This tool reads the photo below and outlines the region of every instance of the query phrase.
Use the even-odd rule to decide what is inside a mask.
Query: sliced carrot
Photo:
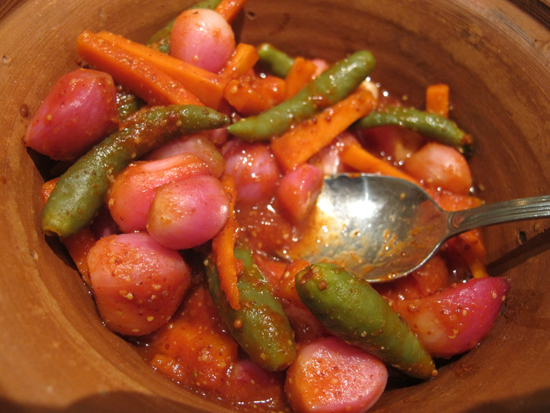
[[[253,46],[243,43],[239,43],[237,46],[235,51],[220,73],[220,83],[225,87],[229,81],[240,77],[249,73],[259,59],[257,49]]]
[[[312,80],[316,72],[317,67],[313,61],[300,57],[294,59],[294,63],[285,79],[287,84],[286,89],[286,95],[287,99],[295,95]]]
[[[445,84],[436,84],[428,87],[426,93],[426,111],[437,114],[443,116],[448,117],[449,111],[449,86]]]
[[[208,71],[141,44],[132,41],[124,37],[105,31],[97,33],[98,36],[119,47],[141,58],[145,61],[153,65],[181,84],[197,97],[207,106],[216,109],[219,107],[222,98],[223,88],[219,81],[219,76]]]
[[[78,36],[77,45],[77,51],[80,57],[88,63],[98,69],[109,73],[115,81],[134,93],[151,105],[178,104],[182,105],[189,104],[204,106],[202,102],[181,84],[155,66],[136,55],[104,39],[88,30]]]
[[[378,173],[382,175],[386,175],[404,179],[419,185],[419,182],[397,168],[381,159],[376,157],[358,145],[349,145],[342,150],[341,157],[342,162],[360,172],[369,173]]]
[[[248,0],[222,0],[215,10],[217,12],[229,23],[233,22],[233,21],[241,10],[242,10],[247,1]]]
[[[242,272],[243,266],[243,262],[235,257],[234,252],[235,244],[237,240],[239,229],[239,225],[235,217],[234,207],[237,194],[233,178],[229,175],[223,175],[221,179],[222,184],[230,197],[230,211],[229,216],[223,228],[212,240],[212,248],[220,280],[221,288],[224,292],[232,308],[235,309],[240,309],[239,296],[239,291],[237,287],[238,275]]]
[[[306,162],[310,157],[329,144],[340,134],[346,130],[353,122],[369,113],[375,105],[375,100],[370,92],[361,87],[344,100],[325,110],[315,117],[297,125],[279,137],[272,140],[271,145],[272,152],[282,168],[287,172]]]
[[[88,286],[91,286],[91,282],[89,276],[89,271],[87,261],[87,255],[90,250],[97,240],[97,236],[87,227],[85,229],[73,236],[60,239],[63,244],[69,253],[83,279]],[[46,182],[42,186],[42,193],[44,204],[46,203],[59,178],[56,178]]]
[[[301,305],[305,306],[301,301],[295,286],[295,282],[296,274],[310,265],[309,261],[301,260],[295,260],[287,265],[284,272],[277,285],[276,294],[279,298],[288,300],[288,301],[297,305]]]
[[[241,76],[240,78],[231,80],[227,85],[224,91],[224,97],[241,115],[246,116],[256,115],[282,102],[285,98],[285,87],[286,83],[283,79],[273,76],[260,77],[252,75],[253,76]]]

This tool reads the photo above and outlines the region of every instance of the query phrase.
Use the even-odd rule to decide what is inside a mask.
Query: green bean
[[[146,44],[150,47],[159,51],[163,53],[168,54],[170,49],[170,38],[175,19],[174,19],[161,29],[151,36],[151,37]],[[188,8],[188,10],[201,8],[214,10],[221,2],[221,0],[204,0]]]
[[[204,130],[215,129],[228,123],[228,117],[208,108],[190,105],[174,106],[152,108],[138,117],[140,121],[114,133],[98,144],[71,166],[60,178],[50,196],[43,212],[42,225],[46,234],[56,234],[62,237],[74,235],[90,223],[102,205],[111,181],[115,175],[119,173],[132,161],[139,158],[157,146],[175,137]]]
[[[355,277],[340,267],[333,264],[322,263],[311,266],[296,274],[296,287],[301,300],[328,330],[345,341],[361,348],[407,374],[414,377],[426,379],[437,374],[433,361],[403,320],[397,315],[386,301],[367,283]]]
[[[382,126],[397,125],[417,132],[423,135],[446,145],[452,146],[462,150],[473,143],[472,137],[457,126],[456,123],[443,116],[415,109],[396,106],[387,106],[379,110],[374,111],[357,121],[354,125],[355,128],[364,129]]]
[[[221,315],[232,335],[240,345],[257,364],[264,368],[274,371],[283,370],[291,364],[295,357],[294,334],[289,321],[279,302],[271,293],[264,277],[255,263],[251,251],[239,245],[235,250],[235,256],[244,261],[244,271],[240,274],[237,286],[239,293],[240,308],[236,311],[231,307],[225,295],[221,289],[217,269],[212,259],[207,259],[205,268],[211,295],[218,308]]]
[[[117,88],[116,98],[117,100],[117,106],[120,120],[125,120],[131,115],[138,111],[144,104],[142,100],[133,93],[128,91]]]
[[[257,116],[252,116],[241,120],[229,126],[228,131],[232,134],[246,141],[254,141],[265,140],[282,134],[293,125],[310,118],[320,111],[342,100],[354,91],[366,78],[374,68],[375,60],[371,53],[367,51],[359,51],[332,66],[308,84],[295,96]]]
[[[288,74],[294,63],[294,59],[289,56],[285,53],[268,43],[260,44],[257,49],[259,57],[259,62],[265,66],[268,71],[278,77],[285,78]]]

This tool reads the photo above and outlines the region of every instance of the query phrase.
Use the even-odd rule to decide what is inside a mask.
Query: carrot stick
[[[259,59],[257,49],[253,46],[243,43],[239,43],[237,46],[235,51],[220,73],[220,83],[225,87],[230,80],[238,78],[249,73]]]
[[[261,77],[253,75],[251,76],[241,76],[240,78],[231,80],[227,85],[224,91],[224,96],[228,103],[236,109],[241,115],[246,116],[256,115],[282,102],[285,98],[285,93],[286,85],[285,80],[274,76]]]
[[[233,21],[241,10],[242,10],[247,1],[248,0],[222,0],[215,10],[217,12],[229,23],[233,22]]]
[[[321,149],[332,142],[339,134],[343,132],[354,122],[371,111],[375,104],[375,100],[370,92],[362,88],[360,88],[349,96],[335,105],[326,109],[315,117],[299,124],[271,142],[271,149],[280,166],[287,172],[306,162],[307,160]]]
[[[219,81],[219,76],[208,71],[141,44],[137,43],[118,35],[105,31],[97,33],[98,36],[119,47],[141,58],[145,61],[153,65],[180,83],[209,107],[216,109],[219,107],[222,98],[223,88]]]
[[[386,175],[404,179],[419,185],[419,182],[407,174],[401,171],[392,165],[376,157],[358,145],[354,144],[355,145],[350,145],[344,148],[341,154],[341,158],[342,162],[360,172],[369,173],[378,173],[382,175]]]
[[[428,87],[426,93],[426,111],[437,114],[443,116],[448,117],[449,111],[449,86],[445,84],[436,84]]]
[[[201,101],[178,82],[155,66],[136,55],[127,51],[119,46],[109,42],[86,29],[77,39],[77,51],[81,58],[91,65],[110,74],[116,82],[122,85],[152,105],[162,105],[173,104],[184,105],[188,104],[205,106]]]
[[[240,308],[239,297],[239,291],[237,287],[238,275],[243,271],[243,262],[235,257],[234,252],[235,245],[238,236],[239,226],[235,216],[234,208],[237,195],[233,178],[229,175],[223,175],[221,181],[224,187],[230,196],[230,211],[229,216],[223,228],[212,240],[212,248],[215,262],[220,280],[221,288],[224,292],[228,300],[231,307],[236,310]]]
[[[287,84],[286,91],[286,95],[287,99],[295,95],[312,80],[317,69],[317,66],[310,60],[298,56],[294,61],[294,63],[285,79]]]
[[[83,279],[88,286],[91,286],[91,282],[89,276],[89,271],[87,263],[87,255],[90,250],[97,240],[97,238],[88,226],[85,229],[73,236],[60,239],[63,244],[69,253]],[[56,178],[46,182],[42,186],[42,193],[44,204],[46,203],[59,178]]]

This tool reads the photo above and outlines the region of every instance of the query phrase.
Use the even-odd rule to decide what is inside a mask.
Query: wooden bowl
[[[21,143],[29,118],[58,76],[76,67],[75,39],[83,29],[106,29],[141,42],[192,2],[187,0],[160,1],[102,0],[4,0],[0,8],[0,96],[3,114],[0,118],[0,188],[2,200],[0,266],[0,411],[222,411],[219,407],[183,390],[148,367],[125,341],[106,330],[98,317],[92,299],[63,248],[55,239],[46,238],[39,227],[42,205],[39,190],[50,165]],[[480,193],[488,202],[550,193],[550,32],[545,25],[549,20],[545,2],[528,1],[472,0],[387,1],[367,0],[250,0],[244,17],[242,40],[252,44],[267,40],[292,54],[324,57],[332,61],[358,49],[371,49],[378,62],[373,78],[416,105],[422,105],[426,85],[443,81],[451,86],[453,107],[452,117],[475,137],[477,148],[471,164]],[[474,350],[441,368],[436,380],[386,392],[372,411],[429,412],[541,411],[550,408],[550,291],[547,271],[550,267],[548,221],[501,225],[486,231],[491,274],[512,279],[512,288],[507,304],[490,335]]]

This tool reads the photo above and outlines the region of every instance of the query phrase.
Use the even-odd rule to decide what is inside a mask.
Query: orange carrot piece
[[[60,239],[63,244],[69,253],[83,279],[88,286],[91,286],[91,282],[89,276],[89,271],[87,261],[87,255],[90,250],[97,240],[97,236],[87,227],[73,236]],[[42,186],[42,193],[44,204],[46,203],[59,178],[56,178],[46,182]]]
[[[219,81],[219,76],[208,71],[141,44],[132,41],[124,37],[105,31],[97,33],[98,36],[119,47],[139,57],[153,65],[181,84],[202,101],[205,105],[214,109],[218,109],[222,98],[223,88]]]
[[[229,23],[233,22],[233,20],[237,17],[238,13],[242,10],[247,1],[248,0],[222,0],[215,10],[217,12]]]
[[[77,45],[77,52],[82,59],[99,70],[109,73],[115,81],[134,93],[151,105],[158,105],[177,104],[181,105],[190,104],[204,106],[201,101],[178,82],[155,66],[141,58],[87,30],[78,36]]]
[[[428,87],[426,93],[426,111],[437,114],[443,116],[448,117],[449,111],[449,86],[445,84],[436,84]]]
[[[286,97],[287,99],[295,95],[312,80],[316,72],[317,67],[313,61],[300,57],[294,59],[294,63],[285,79],[287,84],[286,91]]]
[[[241,76],[240,78],[231,80],[227,85],[224,91],[224,96],[228,103],[236,109],[241,115],[246,116],[256,115],[282,102],[285,98],[285,80],[274,76],[267,76],[263,78],[256,76]]]
[[[404,179],[419,185],[419,182],[407,174],[401,171],[392,165],[376,157],[358,145],[354,144],[344,148],[341,154],[341,161],[360,172],[369,173],[378,173],[382,175],[386,175]]]
[[[243,43],[239,43],[237,46],[235,51],[220,73],[220,83],[225,87],[230,80],[238,78],[249,73],[259,59],[257,49],[253,46]]]
[[[311,264],[307,261],[303,260],[295,260],[288,264],[282,276],[277,285],[276,294],[280,299],[285,299],[292,303],[299,305],[303,305],[300,299],[297,291],[295,285],[295,280],[297,273],[308,267]]]
[[[271,142],[271,149],[280,166],[287,172],[306,162],[310,157],[329,144],[340,134],[346,130],[353,122],[369,113],[373,108],[376,102],[371,93],[362,88],[360,88],[349,96],[335,105],[326,109],[315,117],[299,124]]]
[[[238,236],[239,226],[235,216],[234,207],[237,194],[233,178],[229,175],[223,175],[221,179],[222,184],[230,197],[230,211],[229,216],[223,228],[212,240],[212,248],[220,280],[221,288],[224,292],[228,300],[231,307],[236,310],[240,308],[239,297],[239,291],[237,287],[238,275],[243,271],[243,262],[235,257],[234,252],[235,245]]]

